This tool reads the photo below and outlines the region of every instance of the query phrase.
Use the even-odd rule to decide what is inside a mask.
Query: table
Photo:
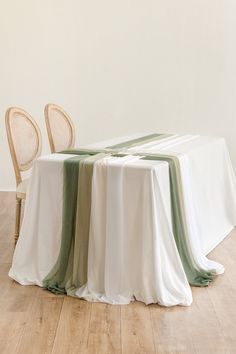
[[[128,154],[121,157],[107,156],[95,165],[93,176],[91,212],[88,257],[88,282],[77,289],[74,295],[92,301],[101,301],[114,304],[126,304],[135,299],[148,303],[158,303],[165,306],[182,305],[190,305],[192,301],[191,290],[173,236],[169,181],[169,167],[167,162],[142,160],[142,155],[154,153],[169,154],[176,156],[179,162],[183,187],[183,197],[190,245],[196,261],[206,269],[214,269],[218,275],[224,271],[223,266],[204,257],[225,238],[236,224],[236,184],[227,148],[223,138],[205,137],[194,135],[171,135],[160,140],[129,148],[119,149]],[[34,165],[25,207],[25,212],[20,234],[9,275],[23,285],[35,284],[42,286],[44,279],[57,261],[61,243],[63,188],[63,162],[74,155],[54,154],[39,158]],[[126,137],[86,146],[91,149],[101,149],[132,138]]]

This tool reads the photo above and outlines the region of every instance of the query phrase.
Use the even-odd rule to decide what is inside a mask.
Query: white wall
[[[44,153],[49,152],[43,117],[44,103],[53,102],[63,105],[77,123],[80,143],[87,143],[132,132],[143,131],[194,133],[226,136],[234,164],[236,166],[236,73],[236,0],[98,0],[20,0],[0,1],[0,189],[14,188],[14,177],[6,140],[4,118],[6,108],[13,105],[21,106],[30,112],[37,120],[43,132],[44,146]]]

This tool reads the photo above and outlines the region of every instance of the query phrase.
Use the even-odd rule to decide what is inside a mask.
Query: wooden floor
[[[226,268],[226,272],[207,288],[193,288],[194,301],[191,307],[164,308],[157,305],[146,306],[138,301],[126,306],[114,306],[97,303],[91,303],[65,296],[56,296],[35,286],[22,286],[11,280],[8,276],[8,272],[11,262],[13,251],[14,207],[14,194],[1,192],[0,197],[0,313],[0,353],[15,354],[51,353],[55,354],[86,353],[96,354],[121,353],[129,354],[160,353],[236,353],[236,231],[232,232],[228,238],[210,254],[211,258],[223,263]]]

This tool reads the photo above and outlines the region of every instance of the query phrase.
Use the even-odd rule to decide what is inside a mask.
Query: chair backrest
[[[75,128],[73,122],[67,113],[59,106],[55,104],[47,104],[45,107],[44,112],[49,142],[52,153],[68,149],[74,147],[75,141]]]
[[[42,143],[41,133],[39,128],[36,122],[27,112],[20,108],[16,107],[10,107],[6,112],[5,118],[6,128],[9,146],[14,168],[15,172],[17,186],[22,180],[21,172],[29,170],[32,166],[34,159],[41,155]]]

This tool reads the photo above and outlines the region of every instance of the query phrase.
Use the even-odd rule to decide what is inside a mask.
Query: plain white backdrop
[[[29,111],[39,124],[43,135],[43,154],[50,152],[44,123],[43,110],[45,103],[52,102],[62,105],[76,123],[79,143],[86,144],[116,136],[137,132],[151,132],[194,133],[225,136],[236,169],[236,4],[235,0],[98,0],[20,0],[0,1],[0,190],[12,189],[16,186],[6,138],[4,117],[6,109],[10,106],[19,106]]]

